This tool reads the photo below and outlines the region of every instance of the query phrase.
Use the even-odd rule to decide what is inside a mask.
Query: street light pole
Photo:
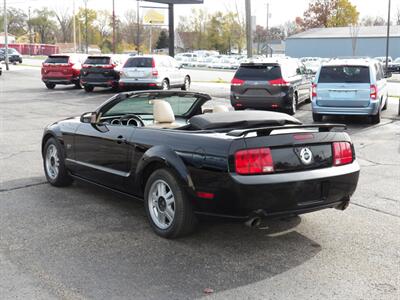
[[[8,72],[9,68],[9,64],[8,49],[8,28],[7,13],[6,0],[4,0],[4,35],[5,53],[5,59],[6,69]]]
[[[251,14],[251,0],[247,0],[245,1],[246,21],[246,30],[247,50],[247,57],[250,58],[252,57],[252,33]]]
[[[112,40],[113,54],[115,54],[116,49],[115,45],[116,41],[115,32],[115,2],[116,1],[112,0],[112,27],[113,33]]]
[[[31,8],[29,5],[28,10],[28,27],[29,43],[30,43],[29,48],[29,56],[33,55],[32,54],[31,52],[32,48],[31,50],[32,45],[32,41],[31,24],[31,17],[30,10],[31,12]]]
[[[87,4],[88,0],[84,0],[85,2],[85,36],[86,50],[86,54],[88,54],[88,17]]]
[[[389,69],[388,68],[388,63],[389,49],[389,45],[390,27],[390,16],[391,4],[391,0],[388,0],[388,11],[387,28],[386,46],[386,57],[385,70]]]
[[[73,39],[74,49],[74,53],[75,53],[77,49],[76,44],[76,23],[75,6],[75,0],[73,0]]]
[[[140,6],[139,0],[137,0],[137,12],[136,10],[137,18],[137,34],[136,39],[137,53],[139,56],[140,50],[140,16],[139,12]]]

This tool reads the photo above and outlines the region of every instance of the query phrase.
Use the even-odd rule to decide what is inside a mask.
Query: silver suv
[[[329,62],[322,65],[316,75],[312,88],[312,105],[313,121],[321,122],[324,115],[363,115],[370,116],[371,122],[376,124],[380,122],[381,115],[381,111],[386,109],[388,98],[388,91],[386,78],[390,77],[390,73],[385,73],[382,65],[378,60],[364,59],[334,59]]]
[[[130,57],[125,63],[120,73],[119,87],[122,89],[136,88],[141,89],[160,89],[167,90],[173,87],[177,87],[187,91],[190,87],[191,80],[189,75],[182,70],[180,64],[172,57],[164,55],[146,55],[144,56],[140,56]]]

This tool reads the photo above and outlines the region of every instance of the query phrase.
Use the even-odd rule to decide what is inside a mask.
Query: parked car
[[[182,67],[194,67],[198,59],[198,55],[193,53],[180,53],[175,56],[175,59],[179,62]]]
[[[312,88],[312,109],[314,121],[321,121],[324,115],[365,115],[370,116],[372,123],[380,123],[381,111],[387,108],[388,95],[387,84],[382,64],[379,61],[370,59],[336,59],[322,65],[316,76]]]
[[[378,57],[374,57],[374,59],[379,61],[383,63],[384,64],[386,64],[386,56],[382,56]],[[391,63],[393,59],[391,58],[393,57],[388,56],[388,63]]]
[[[305,66],[300,62],[294,59],[285,58],[281,59],[268,59],[260,62],[242,63],[236,72],[231,82],[231,103],[235,110],[242,110],[246,108],[268,110],[278,110],[286,112],[292,115],[296,113],[297,107],[300,103],[310,99],[311,85],[311,75],[307,74]]]
[[[63,85],[67,85],[74,84],[78,88],[82,88],[80,81],[80,72],[82,67],[82,63],[85,61],[86,57],[85,55],[77,54],[58,54],[56,55],[51,55],[43,62],[41,70],[42,80],[45,84],[48,89],[54,89],[56,85],[60,84]]]
[[[255,111],[227,112],[202,114],[202,107],[211,97],[205,94],[176,91],[143,91],[122,93],[111,98],[93,112],[56,122],[45,129],[42,141],[44,171],[48,182],[57,187],[70,185],[74,179],[82,179],[134,197],[143,201],[148,219],[153,229],[158,235],[168,238],[178,237],[192,232],[197,222],[197,215],[227,216],[255,224],[261,218],[285,215],[295,215],[330,208],[346,209],[357,185],[359,174],[359,167],[350,137],[343,131],[344,125],[326,124],[305,125],[293,117],[283,113]]]
[[[2,74],[2,67],[0,65],[0,77]]]
[[[22,63],[23,59],[22,60],[22,56],[16,49],[12,48],[8,48],[8,59],[10,63]],[[0,61],[4,61],[5,59],[5,48],[1,48],[0,51]]]
[[[160,89],[167,90],[173,87],[177,87],[187,91],[190,87],[191,79],[189,75],[181,68],[179,63],[172,57],[165,55],[147,55],[145,56],[137,56],[129,58],[124,65],[120,74],[120,88],[126,89],[129,88],[154,89]]]
[[[81,73],[81,83],[84,88],[86,92],[90,92],[94,90],[95,87],[110,87],[116,90],[119,88],[120,71],[118,67],[119,63],[113,57],[104,55],[98,55],[96,56],[90,56],[87,58],[82,66]]]
[[[397,58],[392,62],[388,64],[388,72],[395,73],[400,73],[400,57]]]

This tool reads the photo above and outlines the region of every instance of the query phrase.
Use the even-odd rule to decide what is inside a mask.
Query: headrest
[[[163,100],[152,100],[153,106],[153,115],[155,123],[172,123],[176,120],[175,119],[174,113],[171,106],[167,101]]]
[[[227,106],[219,104],[220,105],[215,105],[213,108],[213,113],[224,112],[229,112],[229,110]]]

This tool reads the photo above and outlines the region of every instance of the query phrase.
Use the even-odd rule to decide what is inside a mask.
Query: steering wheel
[[[145,125],[142,118],[141,117],[134,114],[126,114],[122,116],[121,116],[119,120],[120,123],[121,121],[121,125],[123,121],[127,121],[127,124],[125,125],[128,125],[129,120],[133,119],[136,123],[136,127],[144,127]]]

